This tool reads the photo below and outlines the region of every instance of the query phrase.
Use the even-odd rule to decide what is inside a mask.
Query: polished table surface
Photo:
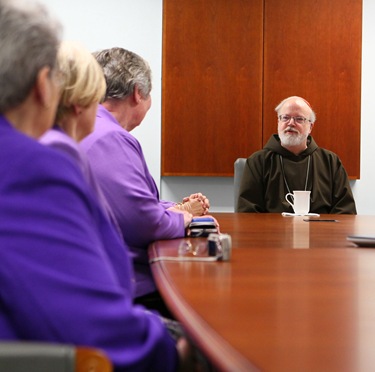
[[[218,369],[232,371],[375,371],[375,248],[358,248],[346,239],[347,235],[358,234],[375,234],[375,216],[323,215],[319,218],[335,219],[339,222],[305,222],[303,217],[284,217],[278,214],[219,213],[214,215],[220,223],[221,232],[231,234],[233,250],[231,260],[226,262],[186,262],[160,261],[152,263],[154,277],[161,293],[177,318]],[[154,242],[149,249],[149,257],[178,256],[178,248],[183,239]],[[205,240],[189,239],[193,246]]]

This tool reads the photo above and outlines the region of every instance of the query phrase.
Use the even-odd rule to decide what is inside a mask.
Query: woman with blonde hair
[[[80,151],[76,143],[92,132],[96,115],[98,105],[105,93],[106,87],[105,79],[101,68],[90,52],[77,42],[69,41],[63,41],[60,46],[57,57],[57,63],[64,82],[61,89],[61,97],[58,105],[55,123],[54,127],[40,139],[42,143],[58,147],[65,145],[71,144],[76,153]]]
[[[106,213],[119,232],[116,220],[97,183],[84,153],[79,149],[78,144],[82,139],[92,132],[94,125],[98,105],[104,96],[106,89],[106,85],[104,75],[102,69],[93,56],[84,46],[74,41],[63,41],[60,46],[57,56],[57,62],[59,70],[63,77],[63,82],[61,90],[61,97],[58,106],[56,116],[55,125],[40,138],[40,142],[44,144],[62,151],[70,156],[77,164],[80,168],[87,183],[89,184]]]

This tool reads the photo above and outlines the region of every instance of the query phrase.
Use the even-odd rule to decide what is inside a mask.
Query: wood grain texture
[[[162,106],[162,175],[181,175],[228,176],[233,175],[233,162],[242,154],[247,154],[260,148],[262,144],[262,127],[261,122],[262,108],[262,65],[263,47],[262,43],[263,21],[263,0],[252,1],[242,0],[231,1],[203,0],[198,1],[182,0],[166,0],[164,4]]]

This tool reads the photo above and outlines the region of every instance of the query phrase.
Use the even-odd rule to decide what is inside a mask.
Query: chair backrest
[[[110,372],[113,370],[111,362],[103,352],[97,349],[88,347],[78,347],[73,345],[32,342],[0,342],[0,371],[23,372],[41,372]]]
[[[242,177],[244,169],[246,162],[247,158],[238,158],[234,163],[234,211],[237,212],[237,204]]]

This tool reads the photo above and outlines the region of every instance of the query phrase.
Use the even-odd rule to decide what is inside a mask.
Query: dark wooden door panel
[[[265,0],[264,63],[264,106],[263,119],[264,143],[268,140],[269,136],[277,131],[277,120],[274,108],[282,99],[292,95],[300,95],[308,100],[317,113],[317,121],[312,133],[319,146],[332,150],[339,155],[349,175],[353,178],[360,178],[360,141],[361,77],[361,34],[362,0],[321,0],[317,1],[303,0]]]
[[[263,0],[238,0],[234,1],[220,0],[164,0],[163,46],[162,141],[162,175],[219,176],[233,176],[233,164],[236,158],[246,156],[262,146],[262,69],[263,47],[262,33],[263,27]]]

